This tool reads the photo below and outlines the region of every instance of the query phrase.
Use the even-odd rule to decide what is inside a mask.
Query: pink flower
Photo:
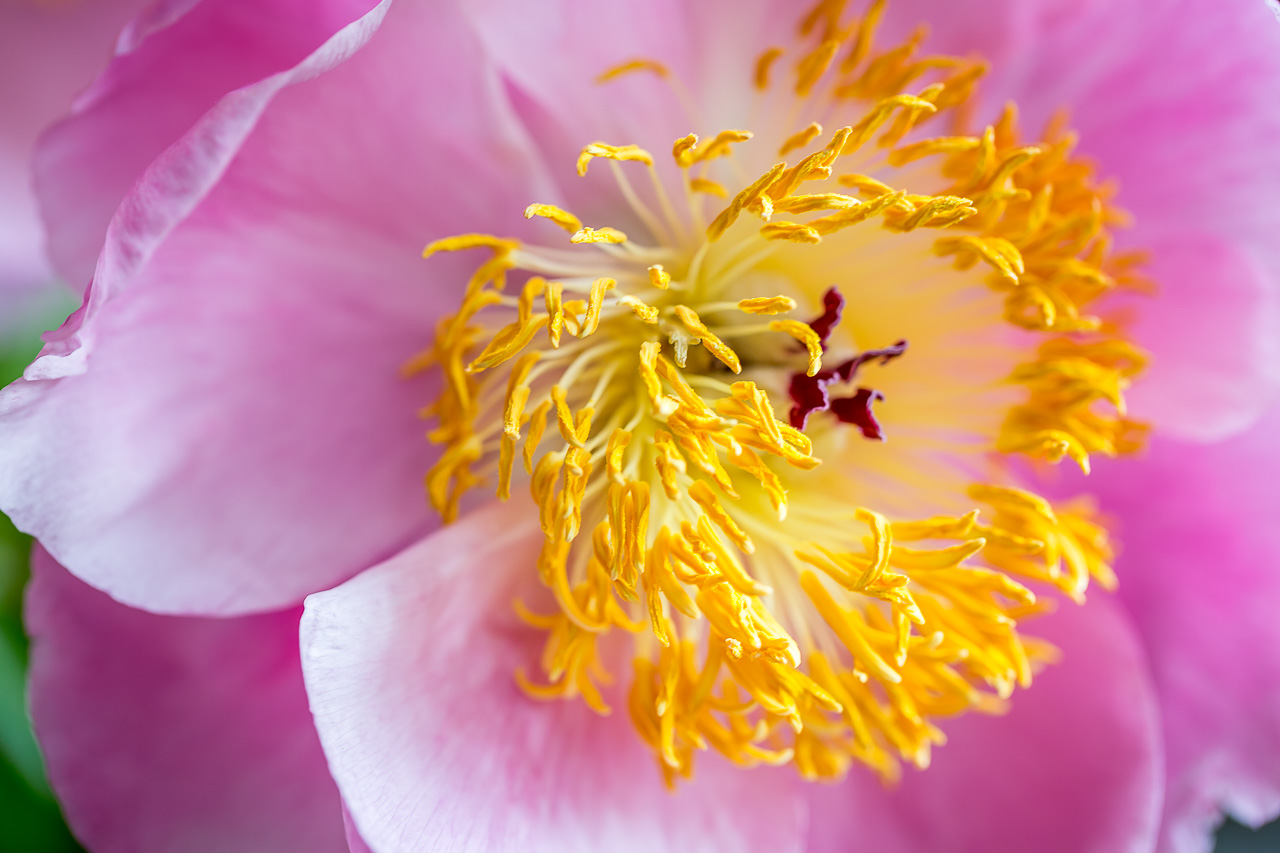
[[[807,136],[809,92],[830,85],[823,35],[856,52],[859,9],[797,38],[790,4],[381,3],[211,0],[165,7],[43,146],[38,163],[55,264],[70,281],[92,280],[84,303],[0,402],[0,506],[42,542],[29,601],[35,722],[72,827],[96,850],[363,849],[1204,850],[1221,808],[1256,823],[1280,811],[1275,542],[1276,454],[1267,446],[1275,392],[1277,168],[1268,151],[1280,125],[1280,34],[1266,4],[1021,2],[892,4],[848,110]],[[1121,248],[1147,247],[1161,296],[1100,301],[1103,327],[1089,321],[1087,281],[1137,283],[1124,259],[1090,247],[1113,206],[1052,133],[1037,151],[1019,151],[1006,117],[987,140],[923,122],[951,93],[982,127],[1012,97],[1023,128],[1040,128],[1061,105],[1136,220]],[[539,487],[546,534],[520,485],[506,504],[451,500],[519,432],[524,388],[562,413],[564,487]],[[707,220],[739,218],[700,262],[747,289],[709,303],[675,233],[698,213],[666,215],[640,179],[650,156],[671,193],[717,131],[744,126],[757,138],[728,137],[734,169],[691,172]],[[1073,408],[1073,393],[1117,398],[1133,370],[1127,318],[1156,359],[1128,400],[1158,430],[1144,458],[1101,458],[1134,442],[1123,411]],[[878,114],[882,129],[949,140],[884,160],[842,161],[839,186],[819,175]],[[760,413],[762,386],[778,408],[807,373],[837,402],[800,435]],[[1062,606],[1028,626],[1062,651],[1026,691],[1011,689],[1051,653],[1011,629],[1032,606],[1013,573]],[[1102,527],[1055,497],[1085,491],[1116,519],[1119,593],[1083,590],[1110,579]],[[927,19],[930,53],[953,55],[912,80],[892,57],[865,71]],[[862,396],[820,371],[897,339],[911,341],[901,357],[857,367]],[[1021,452],[1095,460],[1088,480],[999,462]],[[810,318],[833,282],[847,303],[831,338],[775,309]],[[529,325],[528,345],[566,391],[556,398],[506,342]],[[784,192],[779,175],[736,197],[779,158],[793,162],[828,145]],[[417,259],[423,243],[471,233],[485,251]],[[804,561],[829,577],[795,571],[778,532],[809,524]],[[636,452],[663,456],[647,492],[628,467]],[[599,72],[638,57],[659,61],[598,87]],[[975,52],[991,65],[979,99],[965,95]],[[465,361],[460,307],[485,317]],[[612,158],[652,209],[620,199]],[[569,544],[578,481],[590,533]],[[418,411],[431,400],[440,452],[422,438]],[[433,369],[404,378],[438,326]],[[487,392],[460,369],[471,360],[501,377]],[[459,521],[442,529],[420,494],[425,472],[436,505]],[[572,576],[557,546],[606,567]],[[729,252],[758,238],[783,263]],[[889,82],[922,96],[874,108]],[[488,279],[509,274],[522,303],[498,295]],[[637,646],[601,627],[638,621]],[[1064,570],[1026,543],[1066,549]],[[704,617],[675,616],[682,587]],[[505,339],[487,317],[506,309],[515,323]],[[488,276],[463,293],[476,265],[492,257]],[[300,658],[293,633],[306,595]],[[959,565],[979,551],[988,574]],[[1015,366],[1021,390],[997,383]],[[752,71],[775,84],[757,97]],[[1014,486],[1052,493],[1048,506]]]

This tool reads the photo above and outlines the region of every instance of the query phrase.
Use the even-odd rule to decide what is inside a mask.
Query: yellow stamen
[[[588,227],[583,227],[571,235],[571,242],[575,244],[592,243],[599,243],[618,244],[626,242],[627,238],[623,232],[607,227],[596,229]]]
[[[727,156],[732,153],[732,146],[750,140],[753,136],[752,132],[739,130],[722,130],[713,139],[677,156],[677,163],[683,167]]]
[[[661,290],[666,290],[669,286],[671,278],[661,265],[654,265],[647,268],[650,283],[655,287]]]
[[[709,240],[714,241],[720,238],[724,233],[737,219],[748,205],[760,199],[766,191],[782,173],[786,167],[786,163],[779,163],[736,195],[728,207],[718,215],[708,228],[707,235]]]
[[[793,337],[804,345],[808,353],[807,376],[814,376],[821,370],[822,343],[817,333],[807,324],[799,321],[789,320],[776,320],[769,323],[769,328],[774,331],[782,332]]]
[[[530,204],[524,212],[525,219],[529,219],[535,216],[547,218],[565,230],[572,234],[583,228],[581,221],[574,215],[555,206],[544,204]]]
[[[741,363],[736,353],[729,347],[704,324],[696,312],[686,306],[678,305],[673,309],[687,329],[692,333],[711,354],[728,367],[735,373],[741,373]]]
[[[1134,254],[1113,252],[1110,233],[1127,219],[1074,151],[1075,139],[1060,119],[1035,144],[1024,143],[1013,107],[975,135],[926,135],[926,122],[963,129],[982,62],[921,53],[924,30],[885,48],[874,44],[883,0],[844,24],[845,0],[821,0],[808,16],[795,51],[795,84],[754,99],[757,111],[789,99],[793,108],[766,119],[766,152],[804,150],[825,134],[817,120],[785,139],[786,131],[816,117],[837,126],[821,149],[761,172],[746,129],[681,137],[671,147],[675,181],[666,181],[648,150],[593,142],[577,158],[580,175],[595,158],[609,159],[633,234],[588,226],[559,206],[530,204],[524,216],[548,219],[571,235],[570,247],[546,248],[482,233],[432,241],[423,254],[485,247],[490,253],[467,282],[458,312],[438,324],[434,344],[404,365],[405,374],[438,368],[443,390],[423,414],[436,421],[427,435],[443,449],[424,482],[429,501],[448,522],[457,517],[464,494],[487,479],[504,501],[515,491],[517,449],[544,541],[534,566],[553,609],[539,614],[517,602],[517,616],[546,639],[537,670],[515,674],[522,691],[539,700],[578,698],[605,714],[609,676],[597,640],[637,632],[627,711],[669,785],[692,774],[696,753],[712,748],[741,765],[792,763],[805,779],[835,779],[860,762],[891,781],[904,763],[924,768],[945,739],[936,721],[962,712],[997,713],[1055,652],[1023,634],[1024,623],[1063,597],[1083,602],[1090,585],[1114,586],[1108,530],[1087,501],[1057,505],[1019,486],[1018,470],[993,457],[1014,452],[1088,468],[1092,454],[1120,455],[1140,447],[1145,428],[1127,415],[1125,393],[1147,359],[1095,304],[1112,290],[1145,288]],[[993,327],[959,330],[981,344],[956,360],[997,364],[988,375],[931,377],[938,341],[913,343],[900,368],[864,352],[859,375],[824,369],[819,324],[770,317],[825,305],[822,323],[830,333],[832,283],[847,301],[841,333],[829,340],[836,363],[898,337],[880,306],[947,289],[946,308],[920,297],[919,312],[950,311],[935,327],[988,317]],[[888,434],[908,423],[921,384],[947,382],[923,427],[902,430],[904,453],[929,453],[929,467],[882,461],[861,439],[879,378],[900,375],[906,409],[876,409]],[[982,479],[961,495],[930,479],[935,454]],[[958,506],[957,515],[918,519],[893,517],[861,504]],[[638,58],[607,69],[599,82],[648,71],[681,88],[666,65]],[[825,390],[831,406],[807,420],[776,408]],[[618,162],[645,164],[654,185],[648,197],[632,188]],[[754,83],[764,92],[782,48],[772,48],[755,62]],[[965,442],[917,437],[933,422]],[[986,400],[1002,407],[995,416],[973,417]],[[525,281],[518,294],[504,292],[509,274]],[[707,195],[729,199],[708,218]],[[684,192],[684,210],[667,195],[672,186]]]
[[[595,142],[584,147],[577,160],[577,171],[580,176],[585,175],[590,161],[595,158],[601,158],[619,161],[629,161],[640,162],[646,165],[653,165],[652,155],[635,145],[614,146],[601,142]]]
[[[636,297],[629,295],[625,295],[618,298],[619,303],[628,307],[633,311],[638,318],[647,323],[652,324],[657,324],[660,312],[658,308],[649,305]]]
[[[691,191],[703,193],[714,196],[718,198],[727,198],[728,193],[724,186],[716,182],[706,178],[699,177],[691,179],[690,184]]]
[[[793,150],[806,146],[819,136],[823,130],[822,125],[816,122],[811,122],[807,127],[791,136],[783,143],[778,152],[779,156],[784,156]]]
[[[423,257],[427,259],[438,252],[464,251],[468,249],[481,247],[493,249],[497,253],[508,253],[516,249],[521,245],[518,241],[482,234],[464,234],[433,241],[423,250]]]
[[[738,309],[748,314],[765,315],[774,315],[791,311],[797,307],[795,300],[785,296],[774,296],[770,297],[759,297],[740,300],[737,304]]]
[[[802,59],[797,68],[797,81],[795,87],[796,94],[802,98],[807,97],[812,91],[817,82],[827,71],[840,47],[840,42],[834,39],[821,42],[812,52]]]
[[[670,77],[670,70],[663,64],[653,59],[641,58],[627,61],[614,66],[597,76],[595,83],[603,84],[633,73],[640,72],[652,73],[663,78]]]
[[[763,52],[756,62],[754,80],[756,88],[762,91],[768,88],[770,71],[774,63],[784,52],[782,48],[772,47]]]

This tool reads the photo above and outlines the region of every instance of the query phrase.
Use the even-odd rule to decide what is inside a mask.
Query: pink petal
[[[349,810],[344,803],[343,810],[343,818],[344,828],[349,849],[349,853],[372,853],[355,826],[354,822]]]
[[[93,3],[75,4],[4,3],[0,8],[0,102],[5,116],[0,126],[0,295],[10,288],[47,284],[53,276],[44,255],[40,223],[31,183],[30,162],[38,133],[70,109],[73,96],[88,84],[109,55],[113,40],[128,19],[144,5],[144,0],[102,0]]]
[[[802,826],[792,775],[786,771],[740,770],[710,757],[700,760],[696,780],[673,795],[665,791],[652,756],[631,728],[623,698],[609,718],[598,717],[580,701],[539,703],[521,693],[512,679],[516,666],[535,667],[543,638],[517,621],[510,604],[517,593],[532,607],[546,609],[533,566],[542,535],[525,505],[494,505],[470,516],[334,590],[309,597],[303,623],[304,672],[317,725],[338,785],[365,841],[381,853],[430,849],[568,851],[779,851],[799,849]]]
[[[1280,189],[1280,165],[1273,156],[1274,142],[1280,131],[1280,25],[1268,0],[1224,4],[1211,0],[1165,0],[1144,4],[1087,3],[1041,0],[1037,36],[1027,47],[1022,75],[1032,113],[1043,114],[1059,105],[1070,106],[1086,152],[1100,159],[1104,174],[1117,175],[1123,186],[1121,201],[1139,216],[1134,242],[1147,243],[1153,234],[1196,228],[1213,235],[1244,240],[1269,253],[1272,272],[1280,272],[1280,254],[1273,239],[1280,212],[1271,200]]]
[[[1247,428],[1269,405],[1267,389],[1280,388],[1280,290],[1253,255],[1233,243],[1193,233],[1152,246],[1153,254],[1149,272],[1161,286],[1156,297],[1126,300],[1137,320],[1132,330],[1137,342],[1153,353],[1153,362],[1127,395],[1134,416],[1151,421],[1163,435],[1210,442]]]
[[[887,4],[881,29],[877,33],[876,44],[882,49],[901,43],[920,25],[927,25],[929,36],[923,47],[930,53],[962,56],[977,55],[988,61],[991,67],[990,77],[998,78],[1007,73],[1009,61],[1021,51],[1029,47],[1031,10],[1036,6],[1035,0],[983,0],[967,3],[939,3],[935,0],[893,0]],[[862,10],[869,3],[853,7]]]
[[[528,145],[542,154],[550,179],[537,201],[563,205],[592,226],[609,225],[634,232],[641,227],[618,208],[616,184],[606,167],[591,169],[585,178],[577,176],[574,165],[581,148],[594,140],[615,144],[638,144],[652,151],[669,150],[672,141],[694,130],[677,94],[663,81],[648,73],[634,74],[605,85],[596,84],[598,74],[629,59],[648,58],[667,63],[681,79],[690,76],[690,46],[697,34],[689,32],[685,0],[655,0],[642,4],[606,0],[585,14],[580,6],[567,0],[528,3],[517,0],[477,0],[459,5],[483,45],[528,134]],[[545,223],[529,232],[534,235],[553,235],[555,229]],[[712,44],[733,44],[729,37]]]
[[[420,485],[433,453],[416,412],[432,398],[424,381],[402,379],[399,367],[429,343],[436,316],[450,308],[477,258],[420,259],[422,246],[435,237],[478,228],[515,228],[538,171],[521,152],[474,42],[445,5],[401,5],[368,49],[351,56],[372,34],[385,7],[346,29],[298,67],[227,96],[152,166],[117,214],[85,307],[53,337],[44,354],[0,400],[0,505],[79,577],[130,604],[167,612],[234,613],[287,606],[392,554],[433,525]]]
[[[1252,429],[1239,437],[1212,447],[1182,444],[1157,436],[1145,460],[1100,464],[1084,486],[1099,496],[1104,510],[1116,515],[1123,552],[1117,568],[1121,578],[1120,595],[1145,645],[1163,712],[1168,777],[1162,849],[1184,853],[1211,849],[1212,830],[1224,811],[1254,826],[1280,814],[1280,644],[1280,529],[1275,520],[1280,502],[1280,457],[1276,444],[1280,410],[1275,408]]]
[[[1084,608],[1069,605],[1036,625],[1034,633],[1052,640],[1063,651],[1063,660],[1039,674],[1030,688],[1013,696],[1012,710],[1006,717],[963,716],[946,727],[950,743],[934,751],[932,767],[923,772],[907,769],[900,786],[888,791],[866,772],[856,772],[841,786],[811,788],[810,851],[868,850],[884,853],[982,853],[1008,850],[1073,853],[1081,851],[1146,851],[1154,844],[1160,808],[1161,759],[1158,716],[1138,642],[1119,607],[1104,595],[1096,593]]]
[[[272,850],[346,851],[340,803],[308,714],[297,651],[298,610],[226,620],[162,617],[123,607],[74,578],[37,547],[27,602],[27,625],[32,637],[31,700],[36,731],[47,760],[51,782],[79,839],[96,851],[129,853]]]
[[[686,77],[690,69],[690,44],[698,44],[697,33],[689,33],[687,5],[681,0],[657,0],[646,5],[606,0],[584,15],[571,0],[555,0],[534,4],[508,0],[480,0],[465,4],[464,12],[501,71],[510,78],[512,84],[568,126],[560,129],[579,148],[598,137],[591,134],[636,132],[650,121],[660,121],[663,128],[678,129],[683,123],[678,103],[665,85],[649,85],[648,75],[637,75],[637,80],[606,86],[597,85],[594,78],[602,72],[632,58],[653,58],[673,66],[672,71]],[[671,130],[648,129],[666,139]],[[572,159],[564,164],[566,174],[572,169]]]
[[[43,139],[35,163],[43,213],[49,226],[49,250],[58,274],[80,287],[90,278],[103,243],[103,235],[119,204],[150,162],[185,133],[226,94],[297,65],[340,28],[367,12],[373,0],[207,0],[170,0],[157,4],[121,37],[120,50],[93,85],[77,102],[75,115],[52,129]],[[103,54],[95,58],[101,66],[107,58]]]

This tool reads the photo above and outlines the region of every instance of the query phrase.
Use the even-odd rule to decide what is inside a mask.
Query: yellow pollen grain
[[[659,309],[647,304],[635,296],[628,295],[624,295],[618,298],[619,303],[631,309],[637,318],[646,323],[653,324],[657,324],[659,320]]]
[[[501,501],[509,500],[515,457],[515,440],[505,433],[500,438],[498,470],[499,478],[496,493],[497,498]]]
[[[577,337],[584,338],[594,333],[598,328],[602,312],[605,293],[616,285],[616,280],[609,278],[599,278],[592,282],[589,292],[586,312]]]
[[[553,405],[552,400],[545,400],[535,411],[529,422],[529,432],[525,440],[523,451],[523,460],[526,474],[533,475],[533,457],[540,442],[546,426],[547,417]]]
[[[530,389],[525,383],[532,368],[541,358],[541,354],[536,350],[525,354],[518,359],[512,369],[508,381],[504,410],[504,434],[513,440],[520,438],[520,428],[524,407],[528,400]]]
[[[815,31],[819,24],[823,25],[817,32],[823,38],[829,38],[838,31],[840,18],[846,4],[847,0],[820,0],[806,15],[802,20],[798,28],[799,36],[806,36]]]
[[[548,326],[548,333],[552,348],[559,348],[564,324],[563,301],[563,283],[558,281],[548,282],[544,290],[544,298],[546,310],[549,317]]]
[[[786,169],[786,163],[778,163],[754,182],[739,192],[725,209],[712,221],[707,230],[707,239],[713,242],[719,239],[738,218],[747,206],[761,197]]]
[[[885,10],[886,0],[875,0],[864,15],[858,27],[854,43],[849,52],[841,63],[841,73],[848,73],[854,70],[868,55],[874,41],[874,35]]]
[[[581,221],[574,215],[553,205],[535,203],[528,206],[524,212],[524,218],[530,219],[536,216],[548,219],[571,234],[583,228]]]
[[[661,344],[655,341],[649,341],[642,344],[639,350],[638,370],[648,395],[653,412],[660,419],[667,418],[676,411],[678,403],[663,393],[661,382],[658,372]]]
[[[794,320],[774,320],[769,323],[769,330],[785,333],[796,339],[806,347],[808,358],[807,375],[811,377],[816,375],[821,369],[822,345],[820,337],[808,324]]]
[[[860,174],[845,174],[838,177],[840,185],[855,189],[866,198],[876,198],[894,192],[894,190],[886,184],[872,177]]]
[[[806,213],[824,210],[844,210],[856,207],[862,202],[849,196],[837,193],[812,194],[792,195],[773,201],[775,212],[796,213]]]
[[[590,244],[594,243],[619,244],[626,242],[627,238],[626,234],[616,229],[605,227],[597,229],[589,227],[583,227],[571,235],[570,241],[575,244]]]
[[[760,235],[768,240],[778,240],[806,244],[816,244],[821,242],[821,234],[814,228],[806,224],[785,221],[765,225],[760,230]]]
[[[676,500],[681,492],[679,487],[680,477],[688,472],[686,462],[669,433],[663,430],[656,430],[653,437],[653,447],[655,451],[654,464],[665,492],[669,500]]]
[[[750,554],[754,552],[754,545],[746,534],[728,514],[708,484],[700,479],[688,489],[687,493],[703,510],[709,519],[729,537],[743,552]],[[721,566],[723,571],[727,566]]]
[[[693,162],[692,157],[692,153],[696,148],[700,138],[695,134],[691,133],[678,139],[673,144],[672,151],[672,155],[678,166],[682,168],[688,168]]]
[[[856,584],[860,587],[866,587],[887,570],[892,548],[892,535],[889,523],[885,517],[873,511],[860,507],[855,512],[855,519],[867,525],[871,530],[873,545],[872,563]]]
[[[906,195],[904,191],[897,191],[871,200],[860,205],[808,222],[806,226],[819,235],[827,235],[863,222],[898,205],[904,200]]]
[[[893,222],[894,226],[903,231],[910,231],[920,227],[948,227],[978,213],[972,201],[966,198],[951,196],[939,196],[920,203],[909,216],[899,222]]]
[[[623,62],[611,67],[597,76],[595,80],[596,84],[604,84],[633,73],[642,72],[652,73],[662,78],[670,78],[670,70],[659,61],[647,58],[638,58]]]
[[[647,268],[650,283],[655,287],[662,290],[666,290],[669,286],[672,277],[665,270],[662,265],[653,265]]]
[[[888,155],[889,165],[900,166],[927,157],[941,154],[946,155],[968,152],[976,149],[982,144],[979,138],[959,136],[961,137],[940,137],[924,140],[897,148]]]
[[[956,255],[956,267],[963,269],[970,267],[978,260],[984,261],[992,267],[1004,281],[1013,286],[1020,284],[1020,277],[1025,271],[1025,264],[1018,249],[1007,240],[1000,238],[965,237],[940,239],[935,245],[934,252],[941,256]]]
[[[777,59],[783,55],[784,51],[782,47],[771,47],[763,52],[756,61],[754,71],[754,84],[757,90],[763,91],[768,89],[771,69]]]
[[[687,306],[679,305],[673,309],[687,329],[700,340],[702,345],[716,358],[736,374],[741,372],[741,363],[737,354],[705,325],[696,312]]]
[[[434,241],[426,246],[422,254],[423,258],[428,258],[439,252],[447,252],[460,251],[481,247],[493,249],[497,253],[506,254],[520,247],[519,241],[483,234],[464,234]]]
[[[548,315],[541,314],[530,318],[523,324],[516,322],[508,325],[496,335],[490,343],[466,368],[467,373],[477,373],[499,365],[514,357],[548,321]]]
[[[562,438],[573,448],[584,451],[585,447],[577,432],[577,425],[567,402],[566,390],[559,386],[553,386],[551,393],[551,398],[554,405],[558,425]]]
[[[691,191],[711,195],[723,199],[728,197],[728,191],[723,185],[707,178],[697,177],[690,180],[690,187]]]
[[[852,133],[852,127],[842,127],[834,133],[831,140],[824,149],[809,155],[792,167],[784,171],[767,189],[768,198],[776,201],[791,195],[804,181],[824,180],[830,176],[834,163],[844,152]]]
[[[518,321],[522,324],[531,319],[535,300],[544,294],[546,283],[541,276],[533,276],[525,284],[518,299]]]
[[[595,158],[600,158],[618,161],[634,161],[649,166],[653,165],[653,159],[650,153],[635,145],[616,146],[601,142],[595,142],[584,147],[577,160],[577,171],[580,177],[585,175],[591,160]]]
[[[759,297],[742,299],[737,304],[738,309],[748,314],[763,315],[774,315],[791,311],[797,307],[795,300],[789,297],[780,295],[769,297]]]
[[[606,454],[608,475],[611,481],[618,485],[625,485],[626,481],[622,472],[622,457],[632,437],[632,433],[622,428],[617,428],[611,433]]]
[[[861,147],[899,110],[907,110],[927,115],[937,112],[937,108],[933,103],[915,96],[903,94],[883,99],[857,124],[853,126],[850,140],[848,144],[855,148]]]
[[[941,517],[915,522],[894,521],[891,525],[891,535],[895,540],[908,541],[931,539],[965,538],[973,529],[978,517],[978,511],[974,510],[959,518]]]
[[[798,63],[797,70],[797,80],[795,86],[795,93],[802,98],[808,97],[819,80],[827,71],[840,47],[840,40],[830,39],[821,43]]]
[[[721,131],[713,138],[687,153],[689,164],[708,161],[729,155],[732,151],[732,146],[753,139],[753,134],[749,131],[729,129]]]
[[[822,125],[817,122],[811,122],[808,126],[789,137],[780,147],[778,152],[779,156],[785,156],[791,151],[806,146],[819,136],[823,131]]]

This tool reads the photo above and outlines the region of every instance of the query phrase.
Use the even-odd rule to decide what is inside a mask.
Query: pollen
[[[677,140],[595,141],[582,148],[575,167],[594,195],[591,224],[553,200],[530,200],[521,239],[478,233],[437,239],[423,253],[474,252],[479,261],[457,308],[403,372],[435,371],[442,390],[423,412],[440,455],[425,479],[426,498],[448,523],[462,515],[466,495],[482,487],[524,505],[542,534],[540,554],[529,567],[546,590],[540,601],[515,601],[515,615],[542,638],[542,656],[513,677],[534,701],[581,700],[603,715],[623,706],[669,786],[693,774],[698,754],[714,750],[738,765],[791,765],[805,780],[839,779],[857,764],[892,782],[906,766],[927,768],[948,716],[1001,713],[1058,652],[1023,629],[1062,600],[1083,606],[1091,589],[1116,587],[1107,521],[1087,498],[1057,503],[1039,495],[1031,472],[1066,459],[1088,472],[1093,455],[1118,456],[1141,448],[1147,427],[1128,416],[1124,395],[1147,361],[1107,302],[1117,290],[1146,291],[1138,256],[1114,252],[1112,234],[1127,221],[1059,118],[1034,140],[1025,141],[1012,104],[988,125],[972,127],[982,60],[924,54],[923,28],[896,45],[877,44],[883,0],[852,16],[842,0],[823,0],[800,20],[794,43],[768,49],[739,76],[758,128],[698,128]],[[698,107],[670,67],[637,57],[605,70],[596,82],[670,87],[686,107]]]

